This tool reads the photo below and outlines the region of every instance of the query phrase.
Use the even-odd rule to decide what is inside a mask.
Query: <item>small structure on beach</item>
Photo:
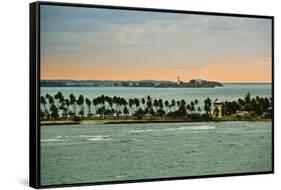
[[[221,118],[222,116],[222,108],[223,102],[217,99],[214,101],[214,106],[213,117],[217,118]]]

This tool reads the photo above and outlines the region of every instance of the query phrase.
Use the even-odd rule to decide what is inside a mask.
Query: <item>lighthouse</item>
[[[215,118],[221,118],[222,116],[222,106],[223,104],[221,100],[220,102],[217,98],[214,103],[214,107],[213,116]]]
[[[177,76],[177,84],[180,84],[181,82],[180,78],[181,77]]]

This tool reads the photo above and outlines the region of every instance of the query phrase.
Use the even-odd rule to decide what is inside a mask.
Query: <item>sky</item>
[[[123,10],[45,5],[41,5],[41,48],[41,79],[105,80],[165,80],[176,81],[178,76],[184,81],[199,78],[221,82],[271,82],[271,23],[270,19],[188,14],[165,13]]]

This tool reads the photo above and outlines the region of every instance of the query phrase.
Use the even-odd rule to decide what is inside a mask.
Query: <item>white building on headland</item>
[[[196,79],[196,82],[199,84],[201,84],[204,79],[200,76]]]
[[[180,84],[181,82],[180,78],[181,77],[177,76],[177,84]]]

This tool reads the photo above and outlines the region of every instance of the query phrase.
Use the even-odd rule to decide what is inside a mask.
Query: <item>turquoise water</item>
[[[75,125],[41,126],[41,185],[78,183],[108,181],[157,178],[165,177],[190,176],[217,174],[270,171],[272,169],[271,122],[199,122],[197,123],[172,123],[150,124],[87,124]]]

